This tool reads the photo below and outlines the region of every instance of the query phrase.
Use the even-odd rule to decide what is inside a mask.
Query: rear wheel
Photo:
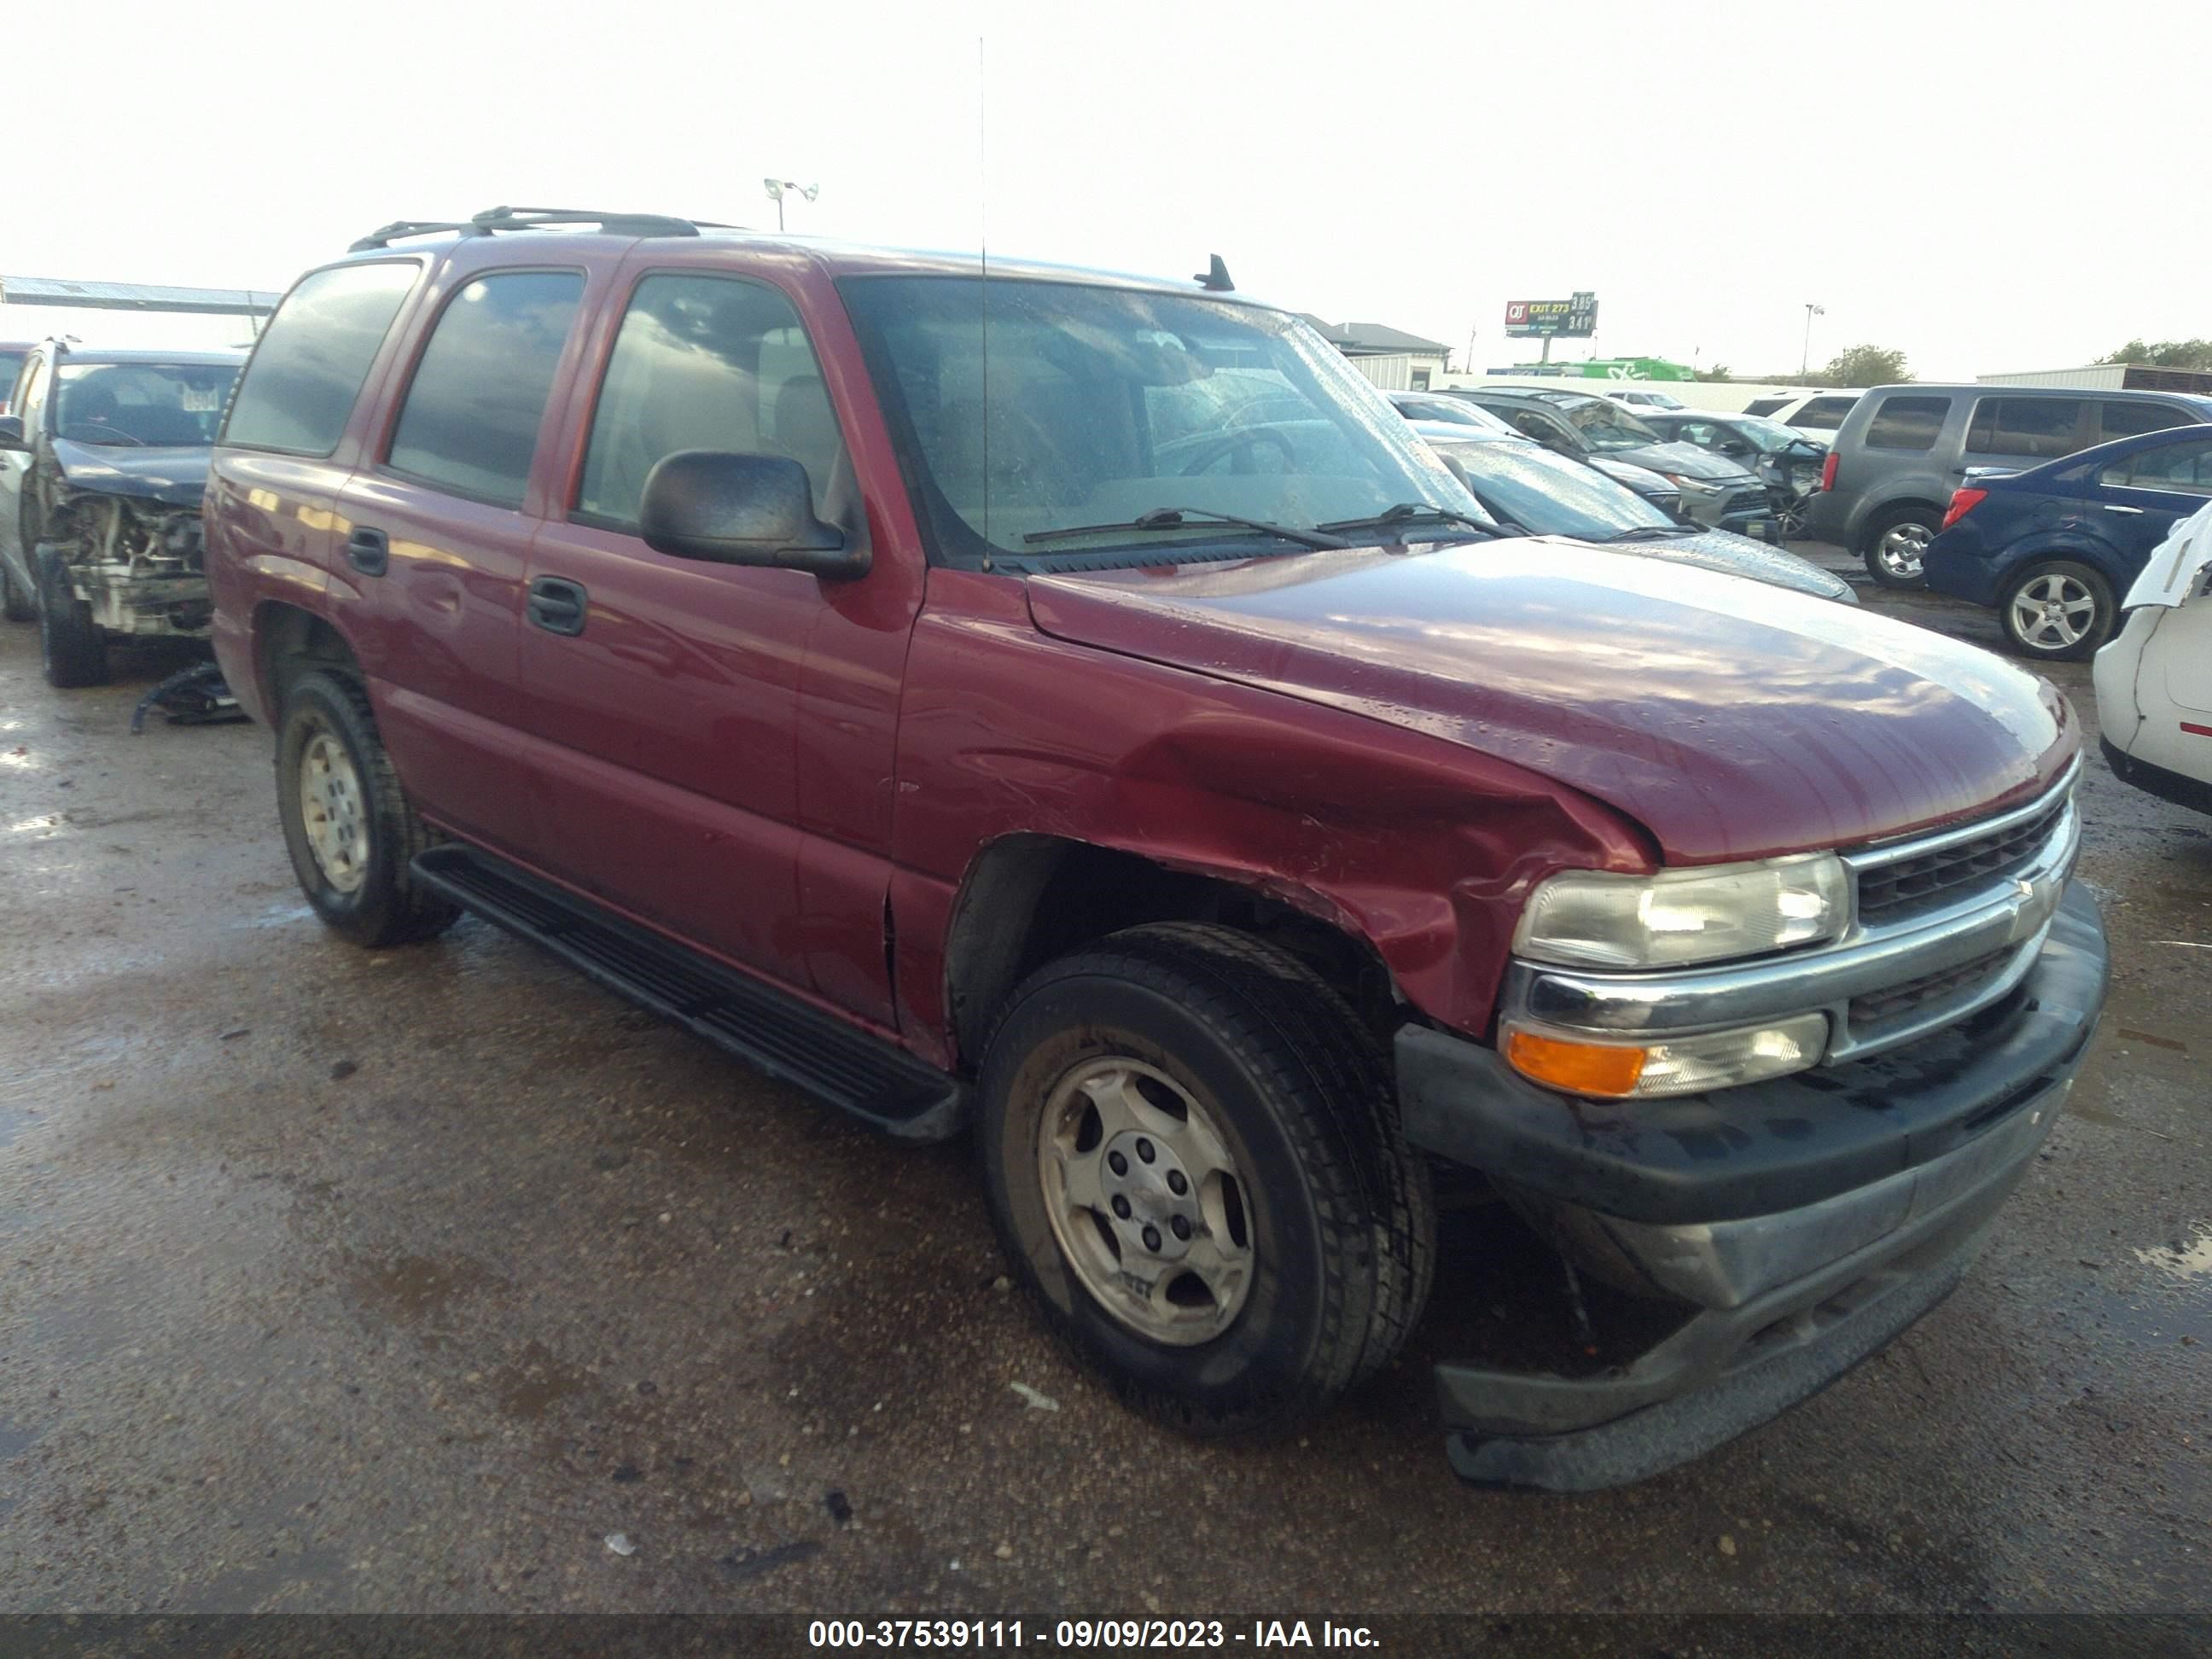
[[[42,545],[34,554],[34,568],[39,580],[38,604],[43,670],[49,684],[62,690],[106,684],[111,678],[106,637],[94,622],[90,605],[76,595],[58,549]]]
[[[2110,585],[2095,569],[2077,562],[2061,560],[2035,563],[2009,580],[1999,600],[2000,617],[2008,639],[2024,655],[2046,660],[2077,660],[2092,655],[2110,636],[2117,611]]]
[[[1132,1407],[1186,1431],[1206,1436],[1284,1431],[1310,1420],[1396,1352],[1425,1302],[1434,1253],[1435,1206],[1425,1170],[1399,1132],[1379,1048],[1339,995],[1292,957],[1226,929],[1176,923],[1131,929],[1043,969],[1017,993],[988,1044],[983,1067],[980,1139],[994,1220],[1012,1266],[1052,1328]]]
[[[280,819],[293,866],[304,893],[326,925],[358,944],[378,947],[434,936],[451,925],[459,911],[415,884],[410,862],[433,839],[404,792],[379,736],[368,698],[359,684],[340,673],[316,670],[295,679],[285,694],[276,763]]]
[[[1912,507],[1888,510],[1872,520],[1862,538],[1861,554],[1871,578],[1882,586],[1900,589],[1923,586],[1923,558],[1937,530],[1937,519],[1926,508]]]

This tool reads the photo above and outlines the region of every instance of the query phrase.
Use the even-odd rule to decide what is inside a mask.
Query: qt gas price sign
[[[1588,337],[1595,332],[1598,305],[1594,292],[1580,291],[1566,300],[1510,301],[1506,307],[1504,333],[1510,337]]]

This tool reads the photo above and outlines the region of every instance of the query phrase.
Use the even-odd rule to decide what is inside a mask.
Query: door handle
[[[2125,515],[2141,515],[2145,510],[2140,507],[2116,503],[2106,503],[2103,509],[2108,512]]]
[[[388,569],[389,550],[387,535],[380,529],[357,526],[351,532],[346,544],[345,553],[349,564],[362,574],[374,576],[384,575]]]
[[[580,635],[584,630],[587,615],[588,596],[586,589],[580,584],[560,578],[539,576],[530,583],[526,611],[532,623],[551,633],[569,636]]]

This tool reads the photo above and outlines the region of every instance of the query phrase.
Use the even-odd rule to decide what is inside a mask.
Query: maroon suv
[[[906,1138],[973,1133],[1007,1257],[1049,1324],[1132,1405],[1195,1433],[1278,1431],[1310,1419],[1392,1358],[1430,1290],[1439,1172],[1471,1171],[1557,1251],[1540,1288],[1579,1305],[1592,1278],[1640,1297],[1651,1335],[1595,1365],[1443,1364],[1437,1377],[1454,1466],[1474,1480],[1583,1488],[1662,1468],[1765,1419],[1873,1351],[1946,1294],[2053,1124],[2100,1009],[2107,967],[2096,908],[2075,886],[2077,723],[2050,686],[1984,653],[1811,597],[1557,539],[1509,539],[1340,356],[1295,317],[1235,295],[1219,267],[1195,283],[799,242],[658,219],[495,211],[459,225],[392,225],[293,289],[247,365],[216,456],[205,510],[219,655],[241,702],[275,729],[279,817],[302,887],[331,927],[371,948],[436,935],[465,907],[772,1073]]]

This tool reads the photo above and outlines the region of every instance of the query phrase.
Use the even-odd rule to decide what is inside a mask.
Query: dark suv
[[[1767,1419],[1881,1345],[1948,1291],[2051,1130],[2103,1002],[2103,933],[2073,866],[2080,725],[2051,687],[1993,656],[1819,598],[1566,540],[1503,537],[1446,467],[1306,323],[1230,290],[1029,264],[803,243],[653,219],[492,213],[457,226],[394,225],[296,284],[264,334],[230,407],[206,502],[218,654],[241,703],[275,728],[278,818],[303,890],[328,926],[367,947],[431,939],[470,908],[719,1046],[900,1137],[972,1135],[1009,1267],[1049,1325],[1133,1407],[1200,1435],[1290,1429],[1389,1363],[1421,1314],[1437,1257],[1438,1170],[1525,1217],[1538,1321],[1437,1372],[1454,1465],[1475,1480],[1589,1487],[1662,1468]],[[1570,1308],[1588,1330],[1555,1353],[1539,1328]]]
[[[98,684],[108,678],[108,641],[118,637],[205,638],[211,611],[201,565],[201,499],[210,446],[244,354],[88,349],[51,339],[27,353],[9,412],[0,419],[0,607],[10,621],[39,622],[46,678],[58,688]]]

